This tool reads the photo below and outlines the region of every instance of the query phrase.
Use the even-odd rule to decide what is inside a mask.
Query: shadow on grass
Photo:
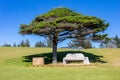
[[[103,56],[92,54],[94,53],[90,53],[82,51],[64,51],[60,52],[57,52],[58,57],[57,55],[58,62],[62,62],[64,56],[65,58],[66,54],[70,53],[74,54],[75,53],[82,53],[86,56],[89,57],[90,62],[94,62],[94,63],[98,62],[102,63],[106,63],[106,61],[104,61],[101,59]],[[42,53],[38,54],[40,53],[32,55],[24,56],[24,58],[23,62],[32,62],[32,58],[35,57],[44,57],[45,63],[45,64],[49,64],[52,63],[52,53],[46,53],[40,54]]]

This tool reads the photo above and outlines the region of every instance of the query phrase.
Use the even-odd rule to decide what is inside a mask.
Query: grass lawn
[[[81,52],[85,54],[83,55],[89,56],[92,65],[88,66],[67,66],[69,67],[58,66],[56,67],[50,66],[51,60],[52,54],[51,56],[52,49],[50,48],[11,48],[1,47],[0,50],[0,80],[120,80],[120,59],[120,49],[90,49],[84,50]],[[45,63],[49,66],[40,67],[32,67],[32,63],[31,61],[32,57],[38,57],[36,56],[41,56],[45,57]],[[68,53],[71,52],[73,53],[80,52],[82,51],[73,51],[66,49],[58,49],[58,60],[60,64],[62,62],[62,58]]]

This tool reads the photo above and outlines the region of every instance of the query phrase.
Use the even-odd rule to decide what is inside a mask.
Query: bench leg
[[[66,61],[64,57],[63,60],[63,64],[66,64]]]
[[[84,64],[90,64],[89,59],[88,57],[85,57],[83,61]]]

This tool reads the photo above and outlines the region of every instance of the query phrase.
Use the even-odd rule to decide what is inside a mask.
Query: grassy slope
[[[0,80],[120,80],[120,75],[119,77],[120,71],[120,62],[119,64],[120,58],[120,49],[92,49],[84,50],[85,52],[94,54],[95,55],[104,56],[100,58],[108,63],[94,63],[98,65],[96,66],[88,66],[70,67],[36,67],[38,68],[30,66],[31,63],[27,62],[23,62],[24,58],[26,58],[22,56],[29,56],[34,54],[34,55],[38,54],[47,53],[47,54],[51,52],[53,50],[49,48],[0,48]],[[64,52],[68,50],[65,49],[60,49],[57,51],[62,52],[60,51]]]
[[[107,66],[113,66],[115,67],[116,65],[116,67],[119,66],[120,68],[120,61],[119,63],[120,59],[120,49],[119,48],[117,49],[89,49],[85,51],[91,52],[95,54],[102,55],[103,57],[103,61],[104,59],[107,63],[106,62]]]

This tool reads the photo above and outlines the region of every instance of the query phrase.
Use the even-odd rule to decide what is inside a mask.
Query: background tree
[[[14,42],[13,47],[17,47],[16,42],[15,44]]]
[[[84,47],[85,49],[92,48],[92,44],[91,44],[90,40],[85,40],[84,43],[85,44]]]
[[[25,44],[25,47],[30,47],[30,41],[27,39],[24,44]]]
[[[23,40],[22,40],[19,45],[19,47],[25,47],[25,44]]]
[[[118,36],[116,36],[112,38],[108,38],[108,37],[103,40],[102,41],[100,45],[100,48],[119,48],[120,42],[120,38],[119,40]]]
[[[11,44],[6,43],[5,42],[3,46],[2,44],[2,47],[11,47]]]
[[[108,48],[108,44],[111,43],[111,38],[107,37],[99,41],[100,43],[99,47],[102,48]],[[109,44],[109,46],[110,46],[110,45]]]
[[[20,43],[19,45],[18,43],[18,47],[30,47],[30,43],[28,39],[26,41],[22,40]]]
[[[35,47],[46,47],[45,43],[41,41],[35,43]]]
[[[120,48],[120,38],[116,35],[113,39],[115,42],[116,47],[117,45],[117,48]]]
[[[92,48],[91,40],[88,39],[84,37],[83,38],[81,37],[77,38],[74,39],[70,41],[72,42],[67,43],[69,44],[67,45],[71,48],[74,47],[78,48],[76,47],[81,47],[85,49]]]
[[[100,43],[99,48],[105,48],[105,44],[104,43]]]
[[[34,20],[33,19],[31,23],[27,25],[25,24],[21,24],[20,31],[19,33],[24,34],[35,34],[41,36],[45,36],[50,38],[51,41],[52,39],[53,45],[53,61],[51,62],[56,63],[57,61],[57,46],[58,42],[60,42],[69,38],[73,38],[79,36],[77,37],[81,37],[89,35],[94,35],[92,34],[96,35],[101,34],[98,32],[103,32],[108,27],[108,23],[107,23],[103,20],[101,20],[101,19],[94,16],[86,16],[79,13],[73,11],[67,8],[57,8],[53,9],[44,14],[37,16]]]

